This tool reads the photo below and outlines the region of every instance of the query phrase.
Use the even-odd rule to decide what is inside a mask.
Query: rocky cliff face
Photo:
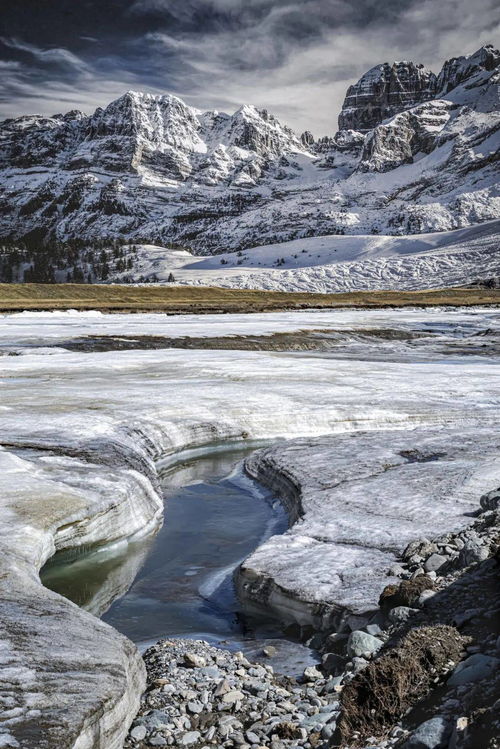
[[[205,254],[318,234],[410,233],[451,229],[497,217],[500,209],[495,165],[499,148],[499,53],[488,45],[469,56],[450,59],[437,76],[420,65],[405,62],[376,66],[349,89],[336,136],[316,140],[307,132],[299,137],[265,110],[245,105],[232,115],[215,111],[201,113],[175,97],[130,92],[89,116],[77,111],[51,117],[30,116],[6,121],[0,125],[0,237],[58,238],[81,237],[90,239],[123,236],[137,241],[172,242]]]
[[[350,129],[366,132],[378,126],[383,121],[403,111],[447,93],[451,91],[481,71],[492,71],[500,64],[500,53],[490,45],[486,45],[471,55],[452,58],[444,63],[443,67],[437,76],[421,64],[406,62],[384,63],[373,68],[363,75],[347,92],[338,122],[339,130]]]
[[[405,62],[386,63],[374,67],[361,77],[358,82],[349,88],[339,118],[339,130],[350,129],[366,132],[380,124],[383,120],[415,105],[432,98],[436,91],[436,76],[422,65],[404,61]]]
[[[436,80],[436,90],[441,95],[447,93],[481,70],[492,71],[500,64],[500,52],[491,45],[485,45],[472,55],[457,57],[446,61]]]

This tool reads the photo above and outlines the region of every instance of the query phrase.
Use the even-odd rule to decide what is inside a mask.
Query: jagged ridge
[[[438,76],[420,65],[404,62],[376,66],[349,89],[339,120],[340,130],[334,137],[315,141],[309,132],[299,137],[266,111],[245,105],[232,115],[215,111],[201,113],[176,97],[129,92],[89,117],[77,111],[51,117],[29,116],[5,121],[0,128],[0,236],[40,240],[49,236],[94,238],[124,236],[138,241],[173,242],[205,253],[334,232],[403,234],[453,229],[499,216],[496,163],[498,156],[500,53],[487,45],[473,55],[447,60]]]

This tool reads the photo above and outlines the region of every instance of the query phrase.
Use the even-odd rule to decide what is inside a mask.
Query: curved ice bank
[[[161,509],[156,467],[186,449],[194,450],[225,441],[322,435],[363,430],[402,429],[422,424],[427,430],[442,425],[483,436],[496,427],[500,392],[496,361],[489,357],[445,355],[440,344],[455,327],[471,343],[479,331],[499,327],[495,312],[434,311],[414,313],[420,324],[432,326],[426,362],[411,363],[412,342],[392,341],[383,360],[320,356],[231,351],[136,350],[107,353],[83,353],[24,349],[19,356],[3,356],[0,377],[0,694],[2,713],[0,746],[47,749],[118,749],[134,712],[144,680],[143,665],[133,645],[109,627],[41,586],[37,572],[54,550],[97,543],[124,542],[132,535],[153,530]],[[110,318],[116,331],[140,333],[141,319]],[[390,327],[412,328],[411,313],[390,311]],[[350,314],[318,314],[318,327],[341,324]],[[0,340],[12,340],[11,318],[0,318]],[[158,316],[166,334],[183,320]],[[301,329],[303,316],[291,313],[282,324]],[[376,313],[356,313],[356,327],[364,316],[366,325],[379,318]],[[351,437],[353,464],[364,447]],[[232,316],[225,316],[223,323],[228,334],[235,332]],[[283,572],[269,568],[280,587],[284,590]],[[43,320],[36,331],[37,342],[44,343]],[[351,566],[337,575],[355,580]],[[309,545],[318,544],[321,533],[311,533]],[[142,332],[147,335],[152,318],[148,315]],[[322,576],[312,582],[324,591]],[[389,555],[394,547],[390,546],[376,552]]]
[[[258,548],[241,566],[238,577],[239,594],[257,606],[272,610],[280,620],[330,631],[339,629],[350,615],[369,617],[378,609],[378,599],[384,587],[391,581],[390,571],[409,542],[422,537],[430,538],[471,525],[481,494],[500,486],[500,444],[491,429],[460,429],[399,431],[294,440],[257,451],[246,460],[246,469],[249,474],[281,495],[296,521],[286,534],[272,537]]]
[[[160,457],[153,448],[152,435],[135,432],[133,448],[111,437],[87,442],[78,448],[51,444],[42,449],[17,446],[15,452],[0,448],[0,469],[3,487],[10,487],[0,498],[2,509],[0,529],[0,713],[0,746],[45,749],[120,749],[146,683],[144,664],[132,642],[98,619],[41,585],[37,572],[56,550],[125,542],[135,536],[154,531],[160,521],[163,506],[154,457]],[[211,441],[231,440],[242,437],[214,425],[207,429],[201,424],[186,437],[185,445],[192,449]],[[171,444],[170,454],[163,440],[162,463],[176,459],[180,444]]]

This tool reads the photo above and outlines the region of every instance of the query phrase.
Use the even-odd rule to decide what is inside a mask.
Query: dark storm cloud
[[[46,4],[37,0],[3,0],[2,11],[4,36],[0,43],[0,115],[11,116],[31,112],[49,113],[75,107],[90,111],[131,88],[160,93],[172,91],[197,107],[234,109],[245,102],[265,107],[300,130],[307,127],[317,134],[332,133],[346,87],[370,66],[387,60],[412,59],[437,69],[445,57],[474,51],[480,44],[497,40],[499,15],[496,0],[462,0],[301,0],[101,0],[52,0]]]

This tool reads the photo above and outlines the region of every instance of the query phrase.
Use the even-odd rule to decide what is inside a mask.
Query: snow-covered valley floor
[[[162,510],[157,467],[173,462],[182,451],[199,451],[220,443],[303,438],[307,442],[274,459],[276,470],[292,481],[290,457],[296,452],[297,476],[308,469],[314,479],[303,485],[303,518],[284,536],[273,537],[251,562],[251,574],[273,578],[281,593],[272,600],[279,614],[307,620],[310,602],[325,604],[324,611],[368,608],[388,579],[379,576],[410,537],[464,525],[482,492],[500,486],[500,452],[496,441],[500,392],[498,348],[500,316],[497,310],[352,310],[214,316],[104,315],[97,313],[27,313],[0,316],[0,669],[8,713],[0,728],[0,742],[11,747],[120,747],[144,682],[144,667],[132,644],[102,622],[39,585],[38,570],[56,549],[123,542],[155,527]],[[156,349],[109,351],[69,351],[63,344],[75,338],[107,336],[268,336],[276,332],[334,331],[339,345],[324,352]],[[399,458],[401,442],[406,450],[426,446],[445,459],[408,462]],[[322,465],[342,472],[343,490],[322,483]],[[331,562],[318,565],[318,542]],[[323,435],[327,443],[313,442]]]
[[[233,288],[312,292],[339,292],[369,290],[414,290],[457,286],[500,276],[500,221],[496,220],[454,231],[397,237],[373,235],[345,236],[332,235],[305,238],[207,257],[197,257],[184,250],[173,250],[153,245],[139,245],[133,275],[135,279],[167,281],[172,273],[177,284],[218,286]],[[116,274],[111,277],[118,282],[125,274]]]

